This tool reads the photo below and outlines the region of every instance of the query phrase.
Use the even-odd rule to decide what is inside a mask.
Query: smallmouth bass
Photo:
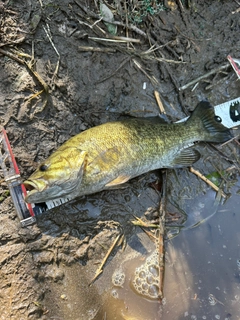
[[[121,184],[131,179],[149,171],[161,168],[172,168],[190,166],[200,158],[200,153],[188,146],[194,142],[201,141],[221,143],[232,138],[231,131],[221,124],[221,119],[215,116],[213,107],[207,101],[202,101],[197,106],[190,117],[186,122],[170,124],[154,123],[149,120],[133,118],[121,121],[109,122],[86,130],[71,138],[56,150],[48,159],[43,162],[24,184],[30,190],[24,201],[30,203],[38,203],[65,197],[75,198],[84,195],[95,193]]]

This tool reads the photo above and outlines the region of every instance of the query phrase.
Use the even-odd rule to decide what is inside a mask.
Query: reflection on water
[[[98,289],[104,287],[107,293],[105,303],[95,319],[102,319],[101,316],[105,311],[106,319],[112,319],[121,320],[125,319],[130,320],[145,320],[160,319],[161,311],[161,305],[158,300],[154,299],[156,292],[155,288],[153,287],[158,275],[158,266],[152,264],[156,263],[157,255],[153,255],[155,248],[154,244],[149,239],[147,235],[142,232],[132,236],[124,252],[118,252],[112,261],[106,267],[102,276],[95,284]],[[142,250],[143,243],[145,250]],[[111,274],[111,283],[109,280]],[[150,278],[152,276],[153,284]],[[107,291],[106,288],[106,283],[108,286]],[[154,296],[151,295],[152,291]]]
[[[240,319],[240,303],[238,302],[240,298],[240,272],[237,262],[240,256],[240,234],[239,230],[240,222],[240,197],[237,195],[235,187],[235,193],[224,205],[220,206],[214,216],[204,222],[195,228],[184,230],[178,236],[167,243],[165,285],[165,291],[166,304],[163,309],[162,319]],[[199,221],[209,216],[214,212],[214,205],[213,192],[209,191],[204,197],[204,207],[197,210],[198,203],[202,203],[202,198],[195,199],[189,207],[190,208],[188,226],[196,223],[195,219],[197,214]]]
[[[216,193],[209,189],[205,194],[199,193],[196,197],[186,198],[182,206],[187,215],[183,228],[178,228],[178,235],[166,242],[166,254],[164,288],[164,299],[162,304],[158,301],[159,280],[158,257],[155,244],[141,228],[131,225],[132,213],[141,217],[150,208],[156,207],[159,202],[159,195],[146,182],[157,177],[149,176],[145,179],[136,181],[136,185],[131,188],[124,189],[120,192],[108,191],[68,205],[72,207],[72,213],[81,211],[81,222],[84,226],[87,220],[94,224],[96,219],[104,221],[108,218],[120,223],[127,241],[125,250],[119,250],[108,260],[101,275],[89,289],[88,285],[98,267],[90,260],[86,266],[79,267],[82,271],[76,272],[80,289],[72,297],[71,305],[81,306],[81,313],[77,319],[84,320],[92,319],[97,320],[145,320],[224,319],[240,319],[240,203],[240,198],[237,192],[240,186],[232,187],[232,195],[223,205],[214,206]],[[71,287],[75,286],[74,282]]]
[[[108,272],[115,274],[115,279],[112,283],[110,303],[105,304],[105,312],[111,316],[105,319],[112,319],[110,310],[115,309],[116,319],[134,319],[139,320],[144,319],[148,320],[161,319],[165,320],[200,319],[240,319],[240,233],[239,229],[240,223],[240,199],[235,186],[233,190],[233,196],[224,204],[219,206],[217,211],[215,204],[215,193],[210,190],[205,194],[194,199],[188,199],[187,209],[188,219],[178,236],[166,242],[166,256],[164,290],[164,300],[162,306],[157,299],[153,300],[157,296],[158,284],[158,268],[153,267],[157,260],[156,249],[154,245],[145,234],[136,229],[136,234],[130,239],[127,249],[121,256],[117,255],[106,268],[105,272],[99,282],[105,281],[108,276]],[[115,308],[120,300],[122,304],[120,308]],[[145,252],[141,249],[141,245],[145,248]],[[136,236],[139,239],[137,246]],[[198,221],[204,221],[198,225]],[[195,228],[190,227],[197,224]]]

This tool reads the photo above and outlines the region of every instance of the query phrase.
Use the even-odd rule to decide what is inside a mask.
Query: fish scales
[[[61,146],[47,159],[37,169],[24,184],[32,189],[24,200],[35,203],[51,200],[61,197],[71,196],[71,198],[93,193],[119,185],[134,177],[155,169],[189,166],[198,160],[200,156],[198,152],[192,148],[188,148],[191,143],[199,141],[224,142],[232,137],[231,132],[220,123],[209,103],[204,101],[199,103],[192,115],[185,123],[175,124],[165,124],[153,122],[149,120],[137,118],[107,123],[91,128],[71,138]]]
[[[85,189],[92,188],[92,183],[97,182],[105,176],[101,183],[104,185],[115,178],[123,172],[128,176],[134,177],[145,172],[161,167],[166,167],[170,166],[171,161],[174,157],[185,146],[194,141],[193,135],[194,133],[187,129],[183,124],[169,125],[152,125],[150,121],[146,120],[127,121],[108,123],[107,131],[104,124],[86,131],[69,140],[69,145],[78,146],[82,150],[87,150],[87,164],[82,183],[82,192],[86,192],[83,188],[85,185]],[[108,133],[111,132],[110,138]]]

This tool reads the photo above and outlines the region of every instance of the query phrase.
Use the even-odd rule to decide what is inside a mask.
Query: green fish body
[[[25,198],[26,202],[37,203],[64,197],[76,198],[76,197],[101,191],[121,184],[132,178],[152,170],[160,168],[172,168],[190,166],[201,157],[197,151],[188,146],[197,141],[220,142],[226,141],[232,137],[231,132],[219,122],[219,118],[215,116],[214,110],[208,102],[200,102],[188,120],[183,123],[170,124],[154,123],[149,120],[135,118],[122,121],[110,122],[89,129],[71,138],[61,146],[43,163],[37,169],[24,184],[32,189]]]

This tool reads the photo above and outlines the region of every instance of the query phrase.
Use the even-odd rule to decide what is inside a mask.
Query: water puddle
[[[240,220],[239,208],[240,204],[240,197],[236,192],[224,205],[220,206],[216,212],[211,218],[200,224],[195,228],[189,228],[186,230],[182,230],[178,236],[167,243],[165,283],[165,291],[166,305],[164,306],[162,319],[233,319],[239,319],[240,315],[240,304],[238,303],[240,286],[239,258],[240,254],[240,234],[239,230]],[[204,196],[205,202],[204,208],[199,213],[199,221],[209,216],[215,211],[212,191],[210,191]],[[197,201],[194,202],[188,213],[189,217],[188,225],[195,223],[192,216],[196,211]]]
[[[225,319],[240,319],[240,234],[239,230],[240,220],[239,208],[240,204],[239,189],[240,181],[231,189],[232,195],[224,204],[215,204],[216,193],[210,189],[204,194],[200,191],[196,197],[186,197],[181,205],[184,209],[182,226],[168,227],[168,234],[169,238],[166,242],[164,289],[164,298],[161,304],[158,297],[159,291],[159,263],[158,248],[145,232],[139,227],[131,223],[134,215],[141,217],[159,204],[159,194],[149,185],[149,181],[155,181],[158,177],[151,174],[133,181],[132,187],[124,189],[120,192],[110,191],[87,197],[78,201],[74,201],[62,207],[58,213],[58,217],[67,220],[71,229],[70,234],[74,235],[73,231],[75,222],[83,228],[96,227],[101,220],[103,228],[96,229],[92,246],[92,258],[87,260],[86,265],[75,264],[65,269],[64,287],[67,300],[61,303],[66,307],[60,307],[65,315],[71,314],[71,318],[100,320],[104,319],[129,320],[140,320]],[[126,244],[125,248],[118,248],[109,258],[101,274],[91,286],[89,285],[106,252],[116,236],[111,230],[117,230],[125,235]],[[73,225],[70,225],[71,217],[77,214],[73,221]],[[105,235],[109,238],[109,242],[104,242]],[[102,252],[97,250],[99,246],[103,248]],[[62,291],[56,295],[61,296]],[[107,223],[113,221],[111,225]]]
[[[178,236],[166,242],[166,255],[164,289],[164,298],[161,305],[157,299],[159,270],[157,265],[158,259],[155,246],[146,235],[139,231],[131,238],[124,253],[117,255],[107,267],[96,285],[100,283],[107,283],[108,278],[110,300],[105,305],[105,319],[112,319],[113,314],[117,315],[114,319],[145,319],[149,320],[160,319],[166,320],[173,319],[239,319],[240,315],[240,261],[240,234],[239,230],[240,220],[239,210],[240,198],[236,192],[239,187],[235,186],[233,190],[233,196],[224,204],[217,208],[215,204],[215,193],[210,190],[204,195],[188,201],[188,219]],[[116,313],[110,313],[112,309]],[[95,319],[101,319],[98,315]],[[121,307],[118,306],[121,300]]]

